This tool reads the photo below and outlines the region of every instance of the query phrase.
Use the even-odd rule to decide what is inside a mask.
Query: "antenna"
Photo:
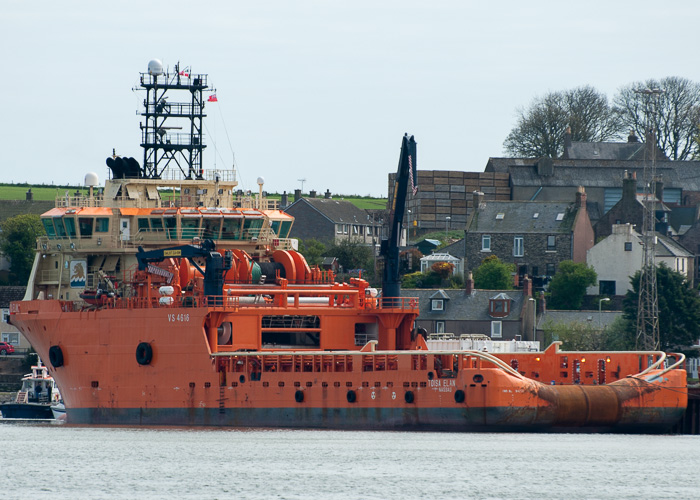
[[[301,190],[303,194],[303,188],[304,182],[307,180],[304,178],[300,179],[297,180],[300,182],[301,182]]]
[[[640,276],[636,341],[636,348],[644,350],[658,350],[660,343],[658,293],[657,286],[655,256],[656,190],[656,150],[657,144],[654,123],[650,114],[656,112],[655,105],[651,110],[650,101],[656,102],[658,97],[665,91],[655,88],[635,90],[635,93],[645,96],[646,132],[646,139],[644,161],[644,192],[642,237],[643,249],[643,263]],[[651,161],[650,170],[648,166],[648,157]]]

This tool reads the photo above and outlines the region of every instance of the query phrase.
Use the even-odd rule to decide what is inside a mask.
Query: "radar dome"
[[[90,172],[85,175],[85,178],[84,182],[85,186],[97,186],[99,182],[97,173],[92,172]]]
[[[161,61],[157,59],[154,59],[148,62],[148,73],[153,76],[158,76],[163,74],[163,65]]]
[[[263,178],[262,176],[257,178],[257,184],[261,186],[265,183],[264,176]]]

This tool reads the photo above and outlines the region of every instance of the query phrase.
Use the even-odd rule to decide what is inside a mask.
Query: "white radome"
[[[153,76],[158,76],[163,74],[163,65],[161,61],[157,59],[154,59],[148,62],[148,73]]]
[[[97,174],[93,172],[90,172],[85,175],[84,185],[90,187],[98,186],[99,184],[99,179]]]

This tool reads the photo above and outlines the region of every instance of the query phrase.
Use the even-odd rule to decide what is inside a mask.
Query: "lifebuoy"
[[[350,403],[354,403],[356,400],[356,392],[353,390],[348,390],[346,396],[348,402]]]
[[[409,304],[411,308],[417,308],[418,306],[418,301],[415,299],[410,299]]]
[[[141,365],[147,365],[151,362],[153,354],[152,348],[150,344],[146,342],[142,342],[138,344],[136,351],[136,358],[137,362]]]
[[[411,391],[406,391],[405,394],[405,402],[410,404],[414,402],[414,393]]]
[[[463,390],[457,390],[454,394],[454,398],[456,403],[463,403],[465,400],[465,394]]]
[[[50,346],[49,353],[49,359],[53,367],[57,368],[64,365],[64,360],[62,350],[58,345]]]
[[[298,389],[295,393],[295,401],[298,403],[302,403],[304,400],[304,395],[303,391],[299,390]]]

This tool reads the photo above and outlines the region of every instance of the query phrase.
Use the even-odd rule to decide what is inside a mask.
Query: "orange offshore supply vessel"
[[[87,195],[58,197],[56,207],[41,216],[47,235],[40,237],[25,300],[11,304],[10,319],[47,363],[64,399],[68,422],[75,424],[189,425],[355,429],[473,431],[667,432],[680,419],[687,405],[686,374],[681,356],[668,357],[662,352],[561,353],[556,343],[543,352],[495,354],[461,349],[430,350],[424,337],[413,327],[419,309],[415,299],[401,297],[398,274],[398,244],[408,182],[416,176],[416,146],[413,137],[404,136],[390,219],[389,238],[383,241],[384,282],[381,294],[361,278],[337,284],[334,274],[310,267],[288,236],[294,219],[263,198],[261,191],[250,196],[236,190],[235,170],[204,171],[202,133],[207,75],[164,71],[161,62],[151,61],[140,82],[145,93],[142,129],[143,163],[114,155],[106,160],[112,176],[98,192],[96,174],[86,175]],[[596,369],[593,378],[573,377],[585,365]],[[523,376],[535,372],[552,386]],[[165,99],[179,92],[186,97],[180,101]]]

